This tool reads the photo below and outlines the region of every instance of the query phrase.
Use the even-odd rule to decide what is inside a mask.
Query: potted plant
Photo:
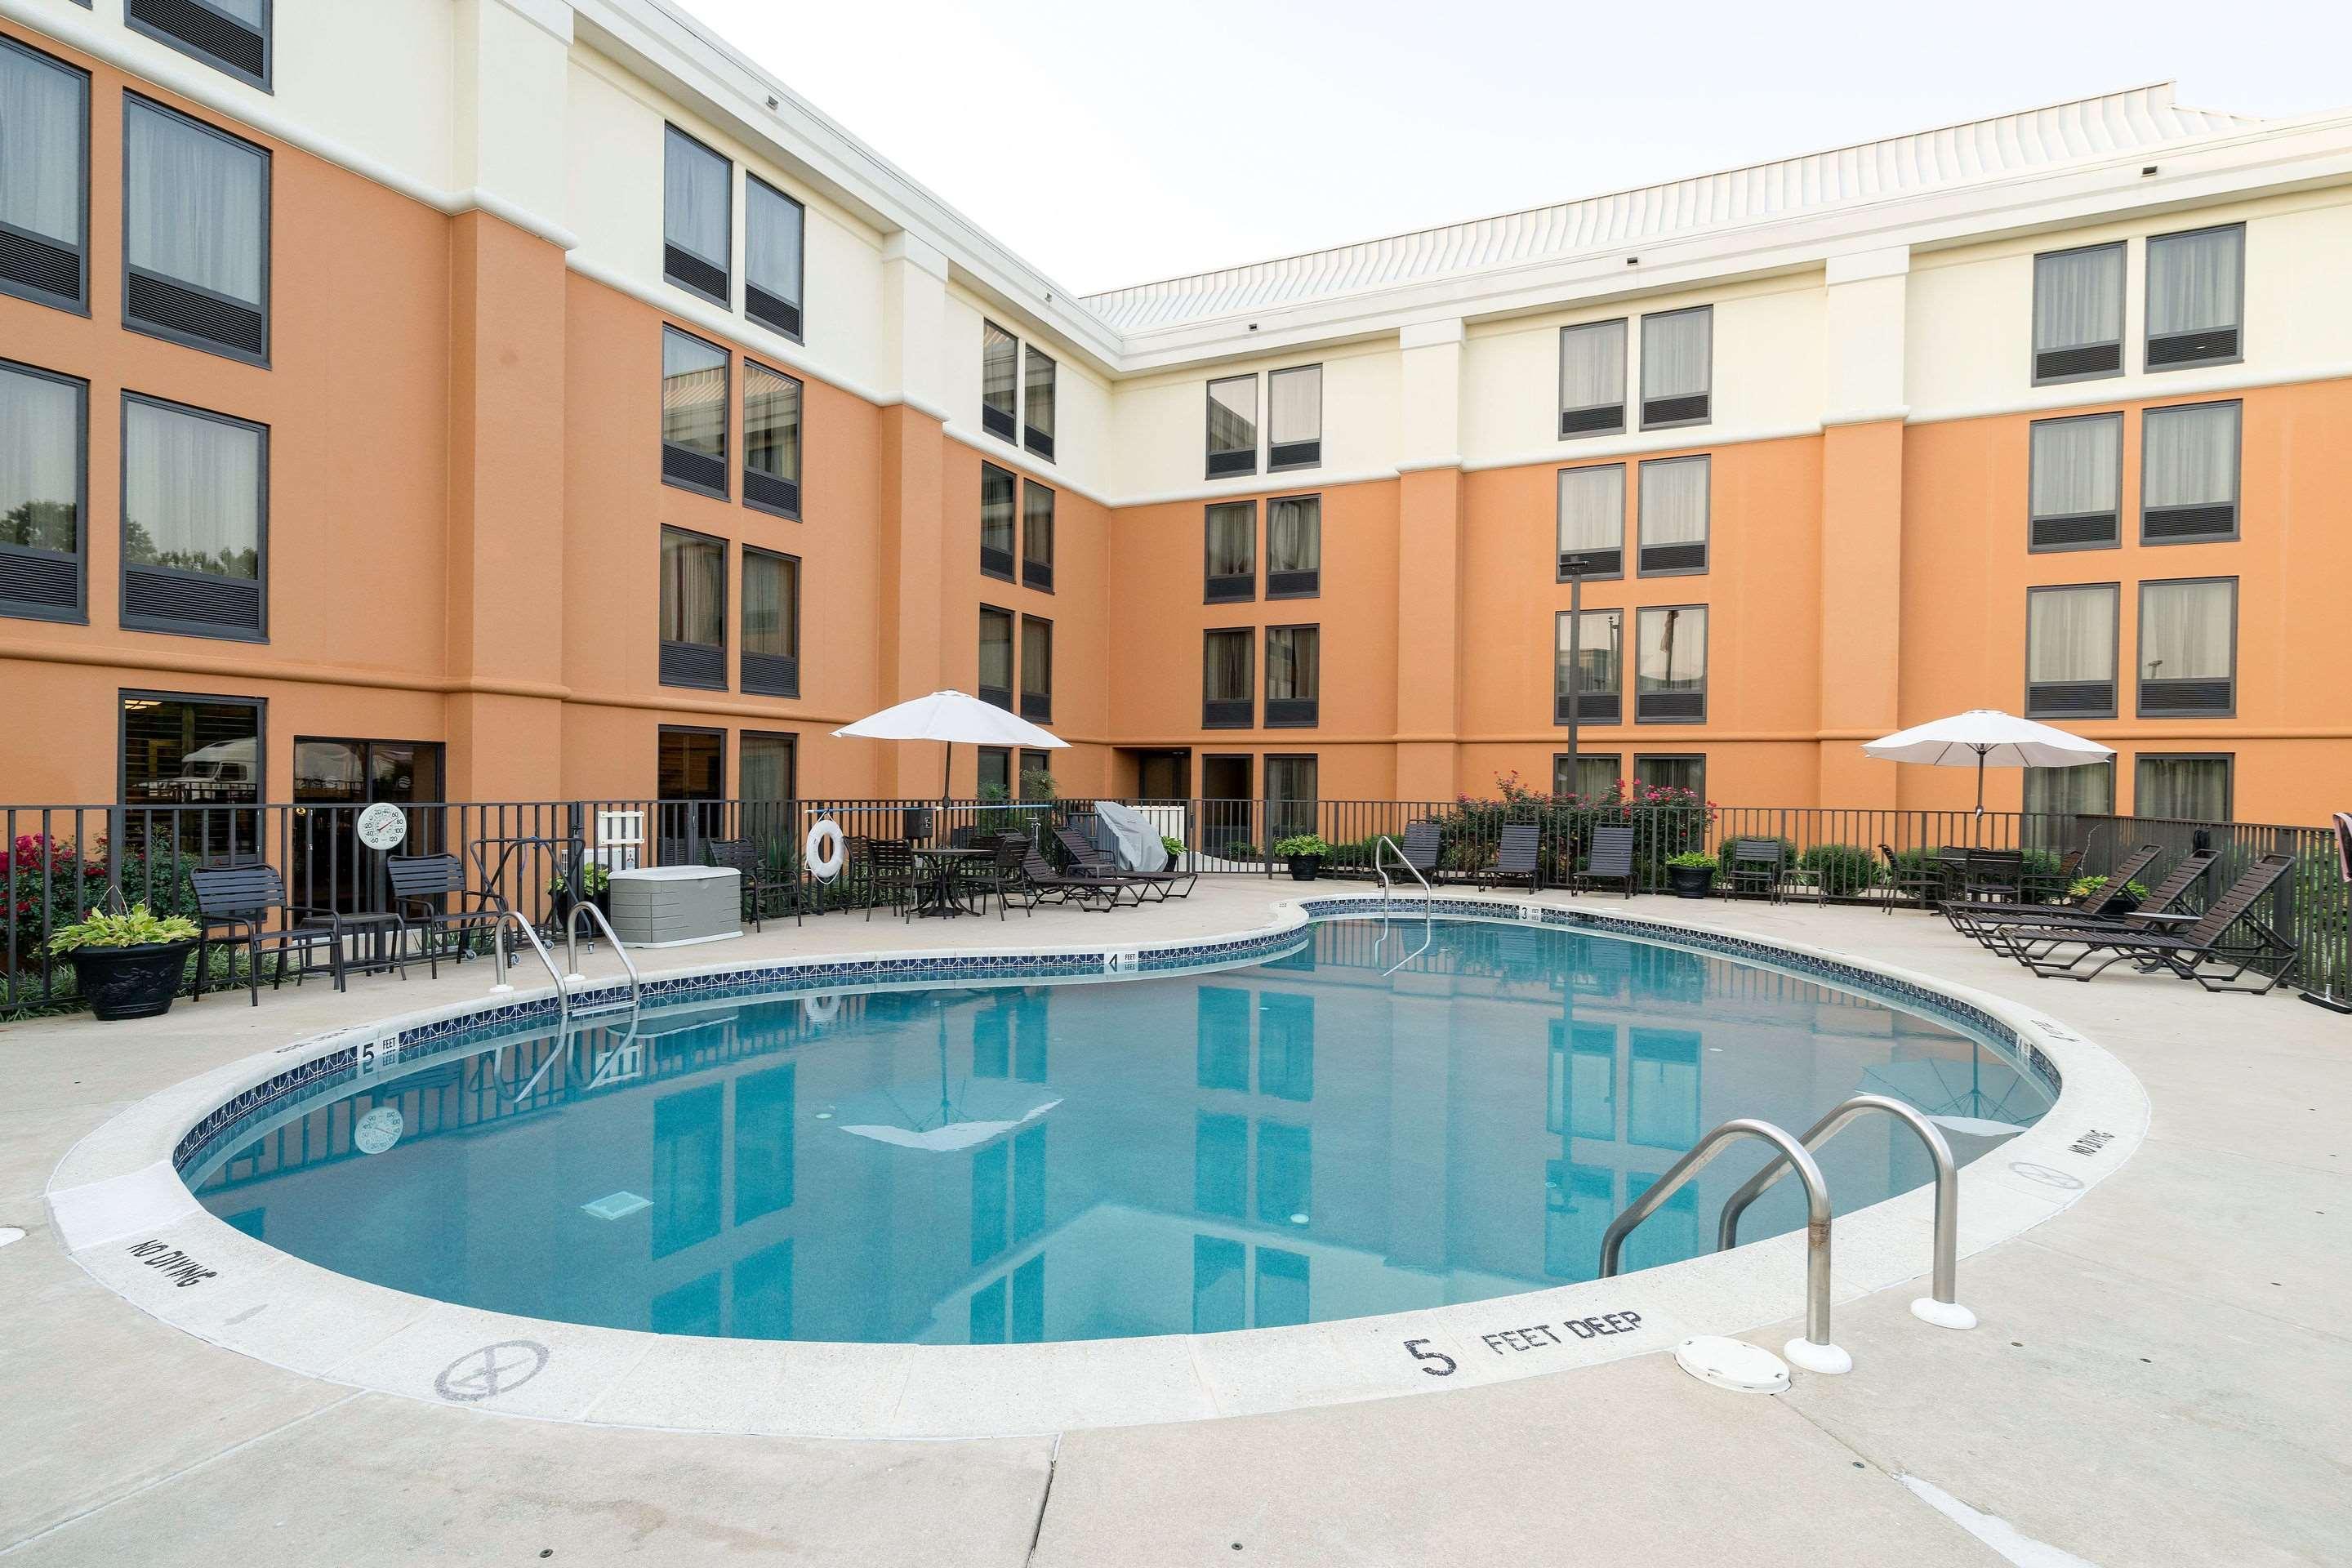
[[[1161,841],[1163,848],[1169,856],[1171,868],[1180,866],[1187,848],[1181,839],[1162,835]]]
[[[1717,869],[1717,860],[1715,856],[1700,850],[1692,850],[1671,856],[1664,863],[1676,897],[1695,900],[1706,898],[1710,890]]]
[[[2088,900],[2108,886],[2109,879],[2102,875],[2078,877],[2068,888],[2068,896],[2078,900]],[[2124,906],[2118,912],[2128,912],[2138,908],[2147,895],[2149,889],[2143,883],[2133,881],[2126,884]]]
[[[580,897],[583,897],[609,919],[610,911],[610,870],[600,862],[587,861],[582,867]],[[559,870],[551,879],[547,889],[560,917],[569,920],[576,900],[564,874]]]
[[[1284,838],[1274,846],[1274,853],[1286,860],[1293,879],[1300,881],[1315,881],[1323,860],[1330,854],[1330,846],[1319,835],[1305,834]]]
[[[160,1016],[168,1010],[183,976],[186,959],[201,935],[195,922],[183,916],[157,917],[143,901],[121,915],[95,910],[80,921],[58,929],[49,937],[49,950],[73,963],[78,987],[100,1020],[116,1020]]]

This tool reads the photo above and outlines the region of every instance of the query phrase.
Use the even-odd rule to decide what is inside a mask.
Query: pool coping
[[[286,1370],[356,1388],[524,1416],[635,1427],[841,1438],[967,1438],[1202,1419],[1391,1397],[1530,1376],[1667,1349],[1692,1333],[1739,1333],[1791,1319],[1801,1310],[1802,1235],[1795,1232],[1632,1274],[1470,1302],[1292,1327],[1102,1341],[972,1346],[708,1339],[572,1324],[481,1310],[389,1289],[327,1270],[254,1240],[201,1207],[178,1172],[208,1141],[235,1136],[278,1099],[458,1046],[468,1027],[554,1010],[553,988],[495,1002],[457,1002],[312,1036],[185,1079],[124,1110],[74,1145],[51,1177],[46,1195],[61,1243],[89,1275],[162,1322]],[[2147,1133],[2148,1096],[2113,1055],[2042,1010],[1954,982],[1804,942],[1751,936],[1586,900],[1566,904],[1450,890],[1426,901],[1433,916],[1597,931],[1675,945],[1856,988],[2012,1039],[2020,1054],[2057,1082],[2057,1100],[2039,1122],[1960,1171],[1960,1256],[1979,1252],[2059,1214],[2126,1163]],[[1201,939],[839,955],[786,963],[703,963],[647,975],[647,994],[697,999],[913,986],[1117,979],[1251,965],[1294,944],[1315,920],[1367,917],[1382,900],[1360,892],[1282,901],[1257,929]],[[1931,1235],[1932,1194],[1925,1185],[1838,1219],[1834,1232],[1833,1304],[1925,1278]],[[1397,914],[1421,915],[1419,898],[1392,900]]]

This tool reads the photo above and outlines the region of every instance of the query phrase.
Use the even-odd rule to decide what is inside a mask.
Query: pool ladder
[[[1873,1112],[1889,1115],[1916,1133],[1928,1152],[1934,1169],[1935,1209],[1931,1295],[1912,1302],[1913,1314],[1938,1326],[1959,1329],[1975,1327],[1975,1315],[1956,1301],[1957,1173],[1947,1140],[1927,1117],[1903,1101],[1866,1092],[1851,1097],[1825,1114],[1800,1140],[1770,1122],[1744,1117],[1725,1121],[1708,1133],[1610,1224],[1602,1238],[1599,1275],[1606,1279],[1618,1274],[1624,1238],[1731,1143],[1746,1138],[1765,1142],[1777,1154],[1726,1201],[1717,1226],[1717,1251],[1736,1247],[1738,1222],[1749,1205],[1790,1170],[1796,1170],[1807,1201],[1806,1332],[1783,1348],[1788,1360],[1809,1371],[1836,1373],[1851,1371],[1852,1358],[1831,1339],[1832,1237],[1832,1214],[1827,1185],[1812,1153],[1853,1121]]]
[[[1392,854],[1402,868],[1409,871],[1421,885],[1423,895],[1424,931],[1421,946],[1383,972],[1384,978],[1396,973],[1428,951],[1433,942],[1433,919],[1429,907],[1433,892],[1424,875],[1414,866],[1392,839],[1384,835],[1376,838],[1374,852],[1374,868],[1381,888],[1383,903],[1382,930],[1374,950],[1375,960],[1388,939],[1392,900],[1392,884],[1383,861],[1384,855]]]
[[[602,910],[589,901],[577,901],[565,920],[566,970],[559,971],[547,945],[529,921],[510,908],[500,909],[494,929],[494,994],[512,993],[508,937],[509,925],[520,931],[553,982],[559,1005],[560,1021],[567,1027],[573,1015],[572,985],[587,984],[579,965],[580,917],[584,913],[610,943],[624,964],[627,978],[626,1000],[588,1010],[590,1014],[625,1007],[634,1013],[641,1004],[642,984],[638,971]]]

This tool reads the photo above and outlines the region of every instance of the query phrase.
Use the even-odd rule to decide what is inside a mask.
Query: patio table
[[[993,851],[969,848],[917,847],[911,851],[925,871],[916,910],[917,916],[950,918],[978,912],[964,903],[958,887],[963,864],[993,859]]]

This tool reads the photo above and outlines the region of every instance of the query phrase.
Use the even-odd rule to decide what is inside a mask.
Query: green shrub
[[[2092,897],[2108,886],[2109,878],[2102,875],[2077,877],[2067,889],[2068,896],[2078,900]],[[2144,900],[2147,896],[2150,889],[2145,884],[2136,880],[2126,883],[2126,890],[2134,899]]]
[[[1276,856],[1286,858],[1307,857],[1328,858],[1331,853],[1331,846],[1318,834],[1304,834],[1286,837],[1276,843],[1274,849]]]
[[[1829,843],[1815,845],[1804,851],[1798,863],[1801,868],[1816,873],[1828,897],[1853,896],[1876,886],[1880,877],[1879,862],[1874,851],[1862,846]]]

